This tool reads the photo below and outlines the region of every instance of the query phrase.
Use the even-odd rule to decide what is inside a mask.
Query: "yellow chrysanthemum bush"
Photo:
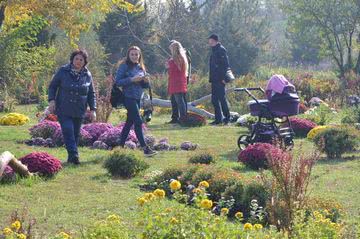
[[[307,135],[307,139],[312,140],[316,137],[315,136],[327,129],[333,126],[323,125],[325,126],[317,126],[310,130]]]
[[[29,118],[25,115],[17,113],[10,113],[5,115],[0,118],[0,125],[8,125],[17,126],[27,124],[25,123],[29,122]]]
[[[298,211],[296,215],[292,232],[292,238],[324,238],[331,239],[344,238],[342,235],[344,227],[342,224],[333,222],[328,217],[328,212],[324,211],[314,211],[309,214],[304,211]]]
[[[254,225],[250,224],[253,229],[249,230],[247,225],[246,227],[238,220],[232,222],[228,221],[226,217],[213,214],[209,209],[213,205],[211,200],[203,199],[201,204],[205,207],[199,208],[189,207],[183,204],[179,204],[173,201],[165,200],[156,200],[150,201],[143,205],[138,207],[140,211],[137,215],[138,215],[137,223],[138,231],[141,231],[141,238],[226,238],[285,238],[282,234],[273,229],[265,229],[258,225]],[[225,214],[227,209],[223,210]]]
[[[213,209],[213,212],[217,215],[225,215],[229,217],[234,217],[235,213],[239,211],[244,212],[245,223],[250,216],[251,211],[250,204],[251,200],[255,198],[258,200],[258,204],[264,208],[267,197],[263,187],[252,179],[244,180],[240,174],[234,171],[216,167],[216,165],[188,165],[185,167],[169,168],[152,178],[148,179],[145,185],[143,185],[146,190],[150,191],[158,188],[166,191],[166,196],[179,202],[194,206],[201,208]],[[228,209],[228,212],[220,211],[224,208]],[[255,223],[255,221],[250,222]]]

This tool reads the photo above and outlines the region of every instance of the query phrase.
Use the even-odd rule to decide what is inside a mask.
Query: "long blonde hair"
[[[172,56],[172,58],[177,66],[181,71],[185,72],[186,77],[188,73],[188,61],[186,55],[185,49],[182,46],[180,42],[173,40],[172,40],[169,48],[170,48]]]

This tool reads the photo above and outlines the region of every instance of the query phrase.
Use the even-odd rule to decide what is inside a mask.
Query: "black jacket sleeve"
[[[218,53],[218,57],[220,64],[222,68],[221,70],[223,71],[224,75],[225,75],[227,70],[230,68],[229,63],[228,57],[226,49],[222,47],[222,49],[221,47]]]

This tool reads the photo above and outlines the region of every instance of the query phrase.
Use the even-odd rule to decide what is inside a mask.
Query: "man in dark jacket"
[[[210,63],[209,82],[211,83],[212,93],[212,103],[214,107],[215,113],[215,120],[210,124],[217,125],[223,123],[228,124],[230,120],[230,114],[225,92],[226,76],[225,78],[226,73],[229,68],[229,63],[226,49],[222,46],[217,35],[213,33],[208,39],[209,46],[213,49],[210,58]]]

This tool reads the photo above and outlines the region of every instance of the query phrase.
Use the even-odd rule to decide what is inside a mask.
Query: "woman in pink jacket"
[[[180,120],[187,115],[187,111],[186,101],[185,97],[187,92],[187,81],[188,63],[185,50],[182,46],[180,42],[172,40],[170,46],[169,46],[172,56],[167,62],[168,74],[169,74],[168,81],[168,94],[171,95],[172,103],[172,108],[173,112],[172,119],[169,123],[177,123],[180,118]]]

